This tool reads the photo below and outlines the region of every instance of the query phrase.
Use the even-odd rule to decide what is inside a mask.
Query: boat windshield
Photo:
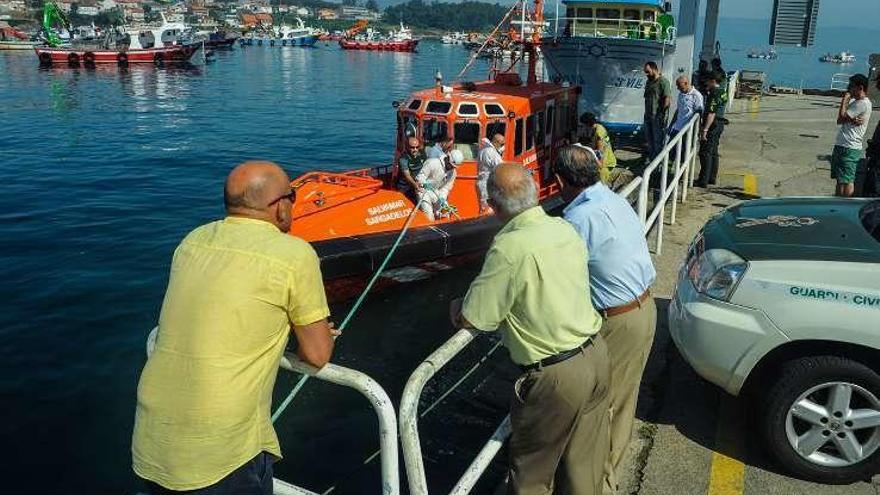
[[[477,122],[456,122],[454,126],[454,138],[455,148],[461,151],[465,160],[473,160],[477,156],[480,133],[480,124]]]
[[[433,146],[437,142],[441,140],[448,135],[448,128],[446,120],[428,119],[423,120],[423,129],[422,140],[425,147]]]

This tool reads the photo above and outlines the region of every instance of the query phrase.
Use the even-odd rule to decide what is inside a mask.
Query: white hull
[[[680,71],[690,70],[676,67],[676,45],[669,43],[613,38],[571,37],[561,37],[554,40],[550,38],[543,41],[542,50],[548,62],[546,66],[551,78],[559,78],[582,87],[578,111],[594,113],[612,132],[625,133],[634,133],[641,130],[644,113],[644,90],[646,79],[643,70],[645,62],[651,60],[660,65],[664,75],[672,84]]]

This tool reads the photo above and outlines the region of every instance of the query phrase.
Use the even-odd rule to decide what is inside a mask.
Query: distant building
[[[77,12],[79,15],[90,16],[97,16],[100,12],[100,8],[95,0],[81,0],[78,4]]]
[[[194,5],[190,7],[190,14],[196,18],[200,23],[207,20],[209,16],[209,12],[207,7]]]
[[[337,10],[339,19],[352,20],[378,20],[380,17],[379,13],[359,6],[350,6],[342,5]]]
[[[241,20],[241,25],[248,27],[253,27],[259,24],[266,25],[270,25],[273,23],[273,19],[271,15],[262,13],[252,14],[242,13],[239,17]]]
[[[58,6],[61,11],[67,14],[71,13],[72,7],[72,1],[62,1],[57,3]],[[13,2],[9,2],[7,3],[11,3]]]
[[[337,11],[333,9],[323,8],[317,10],[317,18],[324,20],[332,20],[339,19],[339,15]]]
[[[145,22],[145,12],[143,8],[135,7],[125,11],[126,18],[134,22]]]
[[[14,11],[23,12],[27,10],[27,3],[23,0],[5,0],[0,3],[0,9],[7,11]]]

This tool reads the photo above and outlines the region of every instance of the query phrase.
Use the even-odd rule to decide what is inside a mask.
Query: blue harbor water
[[[229,169],[241,160],[259,158],[277,161],[293,175],[316,168],[338,170],[390,162],[396,124],[392,101],[431,84],[438,68],[449,80],[463,66],[467,53],[460,47],[423,42],[418,53],[346,52],[331,44],[309,50],[253,47],[218,53],[216,62],[203,66],[78,69],[39,69],[33,53],[0,52],[0,105],[4,127],[0,136],[0,281],[0,468],[6,493],[134,493],[140,488],[130,469],[130,439],[138,375],[145,360],[144,339],[158,317],[172,251],[179,239],[194,227],[222,216],[222,182]],[[378,462],[362,464],[377,448],[375,420],[367,403],[354,393],[313,381],[277,427],[286,458],[277,466],[279,476],[320,492],[337,485],[336,493],[378,493]],[[336,361],[373,374],[396,398],[414,365],[448,336],[447,300],[462,293],[477,267],[471,266],[410,287],[394,288],[371,297],[340,343]],[[461,395],[426,419],[426,431],[443,432],[427,443],[429,479],[450,480],[453,473],[461,472],[505,412],[504,399],[472,399]],[[832,68],[788,60],[784,51],[772,72],[784,83],[798,82],[804,73],[808,85],[827,86]],[[731,37],[727,69],[737,68],[757,23],[719,34]],[[859,56],[858,69],[867,57],[865,37],[837,40],[812,52],[850,49]],[[493,394],[478,375],[464,388],[482,398]],[[470,424],[474,430],[458,431],[444,427],[450,417]],[[468,366],[489,346],[485,342],[460,360]],[[289,389],[295,377],[282,373],[277,390]],[[474,79],[486,76],[485,63],[477,63],[471,74]],[[348,307],[332,308],[338,322]]]

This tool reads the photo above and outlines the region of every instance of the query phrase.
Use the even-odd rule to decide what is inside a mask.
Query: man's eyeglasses
[[[267,206],[271,206],[283,199],[288,199],[291,203],[295,203],[296,199],[296,190],[292,188],[290,192],[277,198],[270,202]]]

